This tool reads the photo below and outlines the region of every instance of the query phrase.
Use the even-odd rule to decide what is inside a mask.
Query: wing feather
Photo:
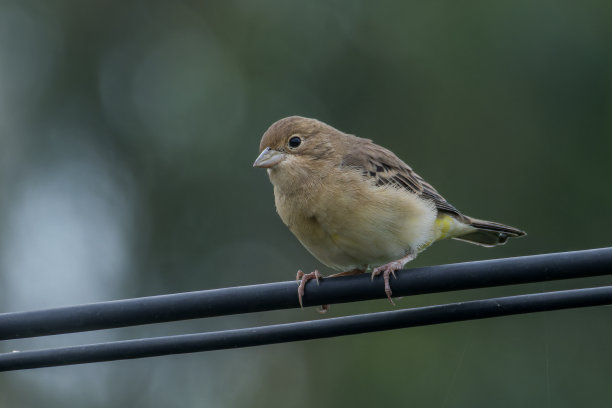
[[[440,195],[434,187],[417,174],[405,163],[389,150],[375,144],[371,140],[354,137],[350,149],[346,151],[343,157],[342,165],[359,169],[365,179],[369,179],[377,186],[391,185],[418,195],[434,202],[438,211],[449,213],[460,219],[466,218],[460,212]]]

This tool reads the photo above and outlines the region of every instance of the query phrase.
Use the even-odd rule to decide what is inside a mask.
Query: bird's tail
[[[475,230],[454,238],[455,239],[487,247],[490,247],[503,244],[510,238],[518,237],[526,235],[525,232],[516,228],[498,223],[476,219],[470,217],[466,217],[468,222],[471,227],[475,228]]]

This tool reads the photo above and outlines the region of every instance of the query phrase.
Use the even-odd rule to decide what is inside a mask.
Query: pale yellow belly
[[[365,191],[368,197],[363,197],[364,192],[358,190],[339,195],[331,196],[330,200],[321,200],[310,207],[308,217],[294,218],[287,225],[304,246],[318,259],[329,267],[339,270],[376,266],[402,258],[408,253],[416,253],[436,239],[436,210],[432,203],[421,199],[414,195],[391,187],[387,188],[375,187],[375,193]]]

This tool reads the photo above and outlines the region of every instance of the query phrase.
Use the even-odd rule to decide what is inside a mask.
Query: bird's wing
[[[356,138],[355,143],[351,143],[351,148],[343,156],[342,165],[360,169],[363,177],[369,179],[378,186],[389,185],[404,189],[434,202],[438,210],[452,214],[462,219],[464,216],[441,196],[432,185],[427,182],[417,174],[405,163],[389,150],[375,144],[367,139]]]

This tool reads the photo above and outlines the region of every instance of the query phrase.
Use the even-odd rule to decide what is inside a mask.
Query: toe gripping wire
[[[307,321],[202,333],[177,335],[25,351],[17,351],[0,354],[0,371],[4,371],[128,359],[290,342],[468,320],[563,309],[612,304],[612,286],[594,287],[502,297]],[[182,320],[300,307],[296,282],[290,281],[120,300],[33,311],[0,314],[0,340],[7,340],[123,327]],[[403,296],[556,280],[612,275],[612,247],[579,251],[414,268],[397,272],[397,278],[391,280],[394,295]],[[320,279],[319,285],[312,281],[306,285],[303,300],[304,306],[311,306],[386,298],[382,276],[370,281],[369,274]]]

